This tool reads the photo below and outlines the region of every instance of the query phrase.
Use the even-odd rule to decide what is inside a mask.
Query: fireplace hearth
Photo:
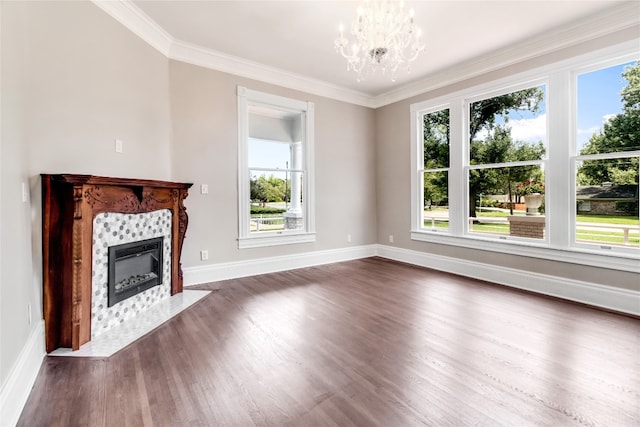
[[[143,292],[148,289],[162,284],[163,250],[163,237],[158,237],[109,247],[108,256],[108,307],[111,307],[121,301]]]

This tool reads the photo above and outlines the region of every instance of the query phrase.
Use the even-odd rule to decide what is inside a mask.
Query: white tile
[[[60,348],[48,354],[52,356],[95,357],[109,357],[179,313],[210,293],[210,291],[198,290],[185,290],[181,293],[174,295],[155,304],[147,310],[110,329],[82,346],[77,352],[67,348]]]
[[[129,214],[109,212],[99,213],[94,219],[92,253],[93,251],[91,313],[91,336],[92,340],[105,333],[112,328],[141,312],[143,312],[158,302],[170,296],[171,286],[171,249],[172,213],[168,208],[151,212],[136,214]],[[109,247],[139,241],[157,237],[164,237],[163,260],[163,281],[161,285],[153,287],[118,303],[111,307],[108,306],[108,292],[109,266],[108,257]]]

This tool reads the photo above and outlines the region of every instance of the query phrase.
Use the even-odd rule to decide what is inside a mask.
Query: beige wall
[[[183,255],[183,268],[204,264],[198,258],[199,249],[210,250],[210,264],[238,260],[370,244],[376,241],[376,216],[374,111],[177,62],[170,61],[89,2],[2,2],[2,144],[0,153],[2,177],[0,288],[0,385],[4,384],[27,340],[42,317],[40,173],[75,173],[183,181],[197,183],[186,203],[190,219]],[[317,242],[266,249],[237,249],[237,117],[236,85],[315,102],[315,152],[317,210],[316,215]],[[32,195],[28,203],[21,203],[21,182],[28,184]],[[124,153],[114,152],[114,138],[124,141]],[[197,191],[200,183],[209,183],[210,193],[206,197]],[[32,323],[27,322],[27,304],[32,306]],[[352,243],[346,244],[346,234],[352,234]]]
[[[4,383],[28,337],[42,317],[41,216],[40,173],[81,173],[101,175],[163,179],[170,179],[170,118],[168,60],[90,2],[2,2],[2,144],[1,148],[2,192],[0,283],[0,385]],[[21,202],[21,182],[29,184],[31,194],[28,203]],[[114,138],[124,140],[124,153],[118,155],[114,150]],[[27,305],[32,307],[32,323],[28,324]]]
[[[173,125],[173,175],[176,180],[195,182],[194,187],[185,203],[189,214],[189,226],[182,256],[184,268],[218,263],[370,244],[376,241],[376,215],[374,110],[299,92],[175,61],[170,62],[171,98]],[[238,250],[237,245],[238,230],[237,159],[237,85],[251,89],[305,101],[312,101],[315,105],[315,160],[316,220],[317,242],[311,243]],[[198,259],[201,248],[209,250],[209,260],[203,262]],[[201,195],[198,188],[204,183],[209,185],[209,195]],[[352,234],[352,243],[347,244],[347,234]]]
[[[469,249],[453,246],[414,241],[410,239],[411,206],[410,121],[410,104],[438,97],[483,83],[538,67],[625,41],[637,39],[637,27],[614,34],[515,66],[503,69],[380,108],[376,110],[377,160],[377,185],[378,243],[387,244],[389,235],[394,235],[394,246],[417,251],[524,270],[535,271],[582,281],[640,291],[637,274],[612,270],[510,255],[501,253]]]
[[[2,387],[42,314],[39,173],[78,173],[184,181],[196,183],[186,203],[190,217],[183,255],[184,268],[207,265],[198,258],[199,249],[209,249],[210,264],[370,244],[387,242],[387,236],[393,233],[398,247],[525,269],[542,269],[549,274],[634,289],[634,275],[458,248],[410,241],[409,103],[427,98],[420,96],[376,111],[166,59],[90,2],[1,2],[2,82],[1,172],[0,247],[0,383]],[[315,102],[316,227],[318,234],[317,243],[237,250],[237,86]],[[32,196],[26,204],[21,202],[21,182],[28,183]],[[124,153],[116,154],[113,148],[115,137],[124,140]],[[209,195],[200,195],[198,190],[201,183],[209,184]],[[505,69],[483,78],[489,79],[518,70]],[[483,81],[480,77],[452,88],[460,88]],[[32,324],[27,323],[27,304],[33,308]],[[346,243],[346,234],[352,234],[352,244]]]

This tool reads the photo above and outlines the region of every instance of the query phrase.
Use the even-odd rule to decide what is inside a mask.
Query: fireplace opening
[[[163,252],[163,237],[156,238],[108,247],[108,307],[158,285],[162,284]]]

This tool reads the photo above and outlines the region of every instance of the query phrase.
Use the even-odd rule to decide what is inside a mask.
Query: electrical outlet
[[[352,238],[351,234],[347,234],[347,242],[350,243],[352,242]]]
[[[208,184],[201,184],[201,194],[208,194],[209,190],[208,188]]]
[[[115,152],[118,153],[123,153],[123,141],[119,139],[115,139],[114,143],[115,145]]]
[[[208,260],[209,256],[208,254],[208,250],[201,250],[200,253],[200,257],[202,261]]]
[[[388,239],[389,241],[389,243],[394,243],[394,237],[393,235],[389,235]]]
[[[29,302],[27,305],[27,313],[28,317],[27,319],[28,321],[28,325],[31,325],[32,321],[32,316],[31,305]]]

